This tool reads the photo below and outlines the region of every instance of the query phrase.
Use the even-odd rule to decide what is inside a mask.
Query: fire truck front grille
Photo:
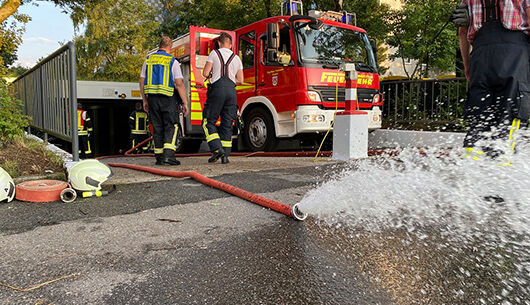
[[[336,96],[336,87],[314,86],[316,87],[310,87],[309,90],[316,91],[320,93],[323,102],[328,103],[334,103]],[[357,88],[358,100],[359,103],[372,103],[374,97],[379,91],[375,89]],[[338,96],[339,102],[343,102],[345,99],[345,88],[338,88]]]

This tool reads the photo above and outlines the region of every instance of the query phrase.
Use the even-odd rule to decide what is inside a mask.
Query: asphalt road
[[[230,304],[515,304],[530,304],[527,285],[530,279],[520,267],[527,263],[528,250],[504,244],[484,235],[466,244],[451,243],[437,228],[424,228],[428,236],[415,236],[405,230],[391,229],[375,232],[341,226],[337,223],[330,225],[313,218],[300,222],[187,179],[173,179],[118,185],[118,191],[107,197],[79,200],[72,204],[55,203],[41,204],[15,202],[0,205],[0,283],[12,286],[0,286],[0,304]],[[301,167],[284,166],[274,169],[233,172],[213,178],[291,205],[299,202],[308,191],[341,172],[349,164],[323,164]],[[30,288],[54,279],[59,279],[27,293],[12,288]]]
[[[210,188],[205,187],[189,179],[169,180],[117,186],[119,191],[107,197],[81,200],[69,205],[59,203],[35,204],[16,202],[0,205],[0,248],[2,252],[0,263],[0,283],[20,288],[28,288],[40,283],[70,275],[76,275],[46,285],[31,292],[23,292],[0,286],[0,304],[390,304],[388,296],[372,286],[344,256],[330,256],[327,249],[318,247],[308,239],[305,224]],[[327,176],[341,168],[336,165],[325,165],[220,175],[217,179],[289,204],[297,203],[307,191],[325,180]]]

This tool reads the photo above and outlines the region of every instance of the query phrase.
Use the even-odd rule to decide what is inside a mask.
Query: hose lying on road
[[[176,171],[164,170],[148,167],[136,165],[120,163],[108,163],[108,166],[124,168],[146,172],[158,175],[180,178],[191,178],[205,185],[215,188],[264,207],[301,221],[306,219],[307,215],[301,212],[296,204],[292,207],[284,204],[258,195],[233,186],[204,176],[196,172],[190,171]]]
[[[310,151],[290,151],[288,152],[239,152],[231,153],[230,156],[237,157],[314,157],[316,152]],[[97,157],[96,160],[130,157],[154,157],[154,154],[130,154],[126,153],[123,155],[116,155]],[[177,158],[192,157],[200,157],[211,156],[211,153],[202,153],[180,154],[176,153],[175,156]],[[331,150],[318,153],[320,157],[330,157],[332,154]]]

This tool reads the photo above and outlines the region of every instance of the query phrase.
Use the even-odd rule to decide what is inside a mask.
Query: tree
[[[7,20],[7,18],[16,13],[19,7],[23,4],[27,4],[35,1],[32,0],[25,0],[27,1],[19,0],[0,0],[0,24]],[[98,2],[103,0],[49,0],[59,6],[65,10],[73,11],[81,9],[86,4]]]
[[[418,60],[412,74],[405,70],[407,77],[411,78],[427,76],[429,71],[433,69],[445,70],[449,67],[455,67],[455,57],[454,55],[458,48],[458,39],[454,27],[447,23],[451,10],[461,1],[457,0],[404,0],[404,5],[402,10],[394,12],[391,17],[391,23],[393,30],[387,41],[389,45],[397,48],[397,52],[390,57],[395,58],[400,58],[403,62],[407,59]],[[421,68],[425,65],[425,69]]]
[[[22,41],[22,35],[25,29],[25,24],[30,20],[29,16],[21,14],[13,14],[13,20],[0,23],[0,75],[4,75],[7,71],[7,67],[11,65],[16,61],[17,57],[16,53],[18,49],[18,47]]]
[[[138,81],[141,67],[147,51],[157,44],[158,37],[153,36],[153,30],[157,29],[158,25],[154,20],[154,13],[150,7],[146,6],[143,0],[118,0],[85,5],[83,9],[76,12],[73,17],[76,27],[85,26],[85,32],[74,39],[77,53],[77,67],[78,77],[82,79],[126,81]]]
[[[8,69],[7,75],[13,77],[17,77],[22,75],[30,69],[20,65],[16,65],[18,66],[14,66]]]

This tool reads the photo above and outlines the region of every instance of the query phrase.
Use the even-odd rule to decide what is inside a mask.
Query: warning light
[[[302,15],[303,13],[303,5],[302,1],[300,1],[288,0],[284,2],[285,5],[286,15]],[[283,6],[282,8],[282,16],[283,14]]]
[[[127,97],[125,93],[122,93],[119,97],[123,99],[125,99]]]

